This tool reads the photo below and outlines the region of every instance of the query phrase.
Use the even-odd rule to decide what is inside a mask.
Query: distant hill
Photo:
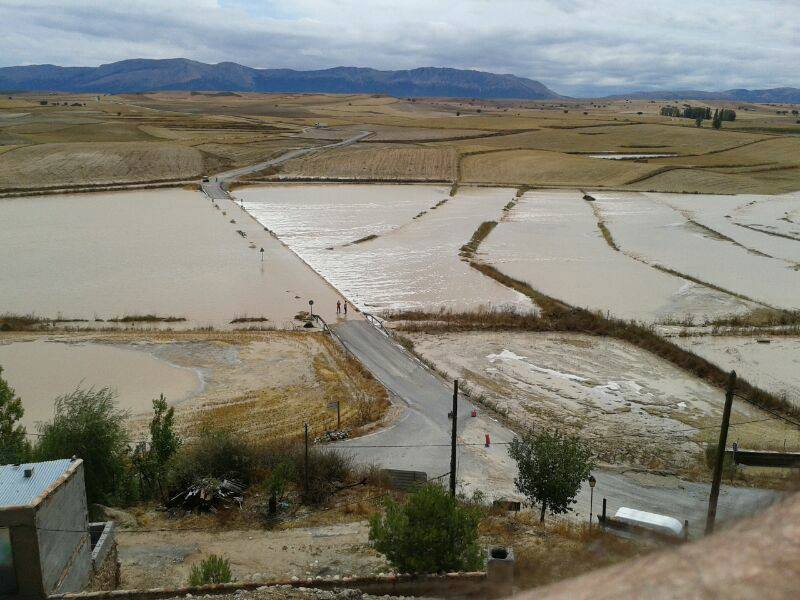
[[[742,89],[735,89],[713,92],[694,90],[686,90],[642,92],[634,92],[626,94],[619,94],[607,97],[607,99],[644,99],[677,100],[681,99],[712,100],[757,103],[788,103],[795,104],[800,103],[800,89],[788,87],[756,90]]]
[[[383,71],[368,68],[342,67],[311,71],[299,71],[288,69],[256,69],[229,62],[212,65],[185,59],[170,59],[160,60],[134,59],[93,67],[62,67],[51,65],[20,66],[0,68],[0,90],[19,91],[49,91],[103,93],[124,93],[173,90],[204,91],[358,93],[375,93],[401,97],[412,96],[427,96],[506,99],[556,99],[562,97],[537,81],[508,74],[495,74],[481,71],[426,67],[409,70]]]

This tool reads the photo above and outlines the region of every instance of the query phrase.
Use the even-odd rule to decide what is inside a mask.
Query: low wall
[[[347,588],[358,589],[365,593],[376,595],[422,596],[456,598],[484,598],[493,596],[492,585],[488,582],[486,572],[474,572],[472,573],[453,573],[438,575],[397,575],[366,577],[346,577],[338,579],[312,579],[290,580],[256,583],[235,583],[175,588],[160,588],[145,590],[120,590],[87,592],[51,595],[49,600],[120,600],[158,600],[191,594],[192,596],[234,593],[239,590],[254,590],[264,586],[286,586],[325,589],[340,589]]]
[[[115,525],[113,521],[94,523],[89,523],[89,531],[93,547],[91,555],[92,574],[88,585],[86,589],[92,591],[102,591],[116,590],[120,582],[120,566],[118,558],[118,549],[115,537]]]

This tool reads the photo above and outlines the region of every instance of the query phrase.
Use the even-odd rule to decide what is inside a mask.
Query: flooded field
[[[691,222],[684,213],[660,201],[658,197],[645,194],[604,192],[595,194],[597,199],[596,206],[617,245],[626,254],[698,279],[731,292],[767,305],[782,308],[797,308],[800,303],[800,271],[795,270],[786,260],[756,252],[744,244]],[[702,197],[697,197],[697,203],[702,202]]]
[[[673,153],[651,154],[642,154],[620,153],[609,152],[605,153],[590,154],[589,157],[594,158],[616,160],[633,160],[651,158],[673,157],[678,155]]]
[[[409,334],[416,351],[453,377],[461,378],[476,394],[481,394],[520,426],[556,426],[586,437],[602,461],[657,467],[691,466],[699,459],[702,441],[713,439],[708,426],[719,422],[725,394],[653,355],[618,340],[575,334],[503,332],[486,333]],[[737,439],[742,443],[765,443],[769,440],[787,438],[793,447],[800,447],[796,431],[779,422],[768,420],[735,427]],[[743,423],[764,415],[748,405],[736,402],[731,423]]]
[[[648,321],[691,314],[717,316],[746,310],[749,304],[730,295],[655,269],[611,248],[603,238],[590,203],[583,200],[580,191],[543,190],[526,193],[480,247],[478,258],[495,266],[507,275],[527,282],[539,291],[577,306],[603,311],[622,318]]]
[[[152,314],[185,318],[189,326],[208,325],[224,327],[237,316],[266,316],[270,324],[280,328],[300,310],[308,310],[308,299],[314,298],[323,314],[335,319],[335,291],[231,201],[216,208],[201,192],[165,190],[17,198],[0,200],[0,219],[5,251],[0,254],[0,311],[43,316],[90,319]],[[265,248],[263,263],[259,250]]]
[[[386,394],[377,383],[349,364],[330,339],[318,333],[270,332],[88,332],[41,334],[7,333],[0,336],[0,362],[4,376],[22,400],[25,411],[23,422],[31,432],[36,430],[35,422],[52,419],[54,398],[77,389],[109,387],[116,391],[119,408],[130,411],[129,429],[134,437],[145,432],[152,412],[152,399],[163,393],[176,410],[176,422],[183,435],[190,437],[206,424],[232,428],[241,435],[270,435],[275,438],[300,434],[306,420],[315,435],[334,424],[336,413],[328,408],[328,402],[340,400],[342,424],[348,427],[362,426],[365,413],[375,420],[381,416]],[[375,411],[364,411],[354,399],[353,390],[360,390],[359,401],[375,402]]]
[[[430,186],[271,186],[237,191],[247,210],[274,232],[328,281],[361,308],[368,311],[415,308],[436,309],[443,307],[460,309],[506,305],[533,308],[528,299],[471,269],[459,256],[459,250],[482,222],[498,218],[502,208],[513,196],[513,190],[485,188],[460,190],[454,197],[449,197],[447,188]]]
[[[707,336],[694,336],[692,337],[677,337],[671,340],[727,370],[735,370],[738,374],[754,384],[787,400],[800,408],[800,338],[775,336],[771,338]]]
[[[131,345],[109,345],[86,341],[57,341],[39,338],[26,341],[15,341],[0,344],[0,364],[3,368],[3,376],[22,399],[25,412],[23,420],[29,431],[35,431],[37,422],[49,420],[53,417],[53,402],[55,398],[78,389],[110,387],[116,390],[120,407],[134,414],[142,414],[152,411],[152,400],[163,393],[171,403],[176,404],[199,392],[203,387],[202,375],[195,369],[178,366]]]

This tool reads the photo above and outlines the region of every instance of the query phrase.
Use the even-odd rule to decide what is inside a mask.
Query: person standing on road
[[[344,313],[345,317],[347,316],[348,308],[348,302],[349,301],[345,300],[344,305]]]
[[[337,314],[341,314],[341,301],[337,300],[336,306]]]

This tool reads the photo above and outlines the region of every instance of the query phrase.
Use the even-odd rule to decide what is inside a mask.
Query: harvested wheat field
[[[507,150],[509,151],[486,152],[464,155],[461,159],[460,170],[461,180],[470,183],[485,183],[515,185],[584,186],[621,186],[632,180],[651,174],[658,168],[652,165],[629,161],[612,161],[565,154],[557,152],[526,150]]]
[[[368,146],[314,154],[287,162],[280,168],[280,176],[289,178],[328,179],[386,180],[438,181],[452,181],[455,177],[455,152],[451,149],[409,147],[379,146],[373,144]]]
[[[46,144],[22,147],[0,155],[0,186],[8,188],[21,187],[23,182],[28,182],[24,187],[72,186],[77,185],[132,182],[152,180],[175,180],[196,178],[214,165],[214,161],[209,161],[199,150],[166,143],[153,144],[140,142],[120,143],[85,142],[66,144]]]
[[[381,419],[388,407],[386,392],[360,365],[345,356],[329,338],[318,333],[244,332],[221,333],[193,332],[125,332],[44,334],[10,333],[0,336],[0,363],[5,377],[23,400],[28,428],[35,431],[35,422],[50,419],[54,399],[77,388],[108,387],[117,391],[119,407],[130,412],[130,429],[134,437],[143,433],[152,409],[152,399],[163,393],[176,409],[178,427],[189,438],[205,425],[230,429],[243,436],[280,438],[300,435],[307,420],[312,435],[320,435],[327,429],[336,428],[336,413],[327,404],[339,401],[342,429],[361,428]],[[50,375],[42,380],[42,371]]]

